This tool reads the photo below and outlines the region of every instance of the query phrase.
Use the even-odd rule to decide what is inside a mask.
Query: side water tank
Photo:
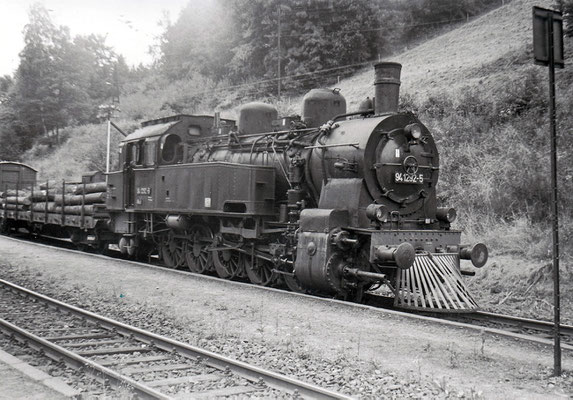
[[[248,134],[268,132],[272,132],[273,130],[272,122],[278,118],[278,113],[275,107],[271,105],[259,102],[252,102],[242,106],[239,112],[238,127],[240,133]]]
[[[320,89],[313,89],[304,96],[302,110],[302,121],[309,127],[318,127],[327,122],[336,116],[346,113],[346,99],[340,94],[338,89],[333,90],[322,88]]]

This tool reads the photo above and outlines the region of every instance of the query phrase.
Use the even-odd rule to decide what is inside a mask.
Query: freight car
[[[18,230],[22,228],[35,235],[52,236],[58,238],[71,239],[79,248],[84,249],[92,248],[104,252],[108,242],[101,238],[108,239],[115,237],[107,228],[109,216],[105,208],[107,185],[102,179],[103,175],[99,172],[88,173],[82,176],[82,182],[60,182],[48,181],[38,184],[36,180],[36,171],[32,168],[23,164],[5,162],[0,164],[10,164],[0,175],[0,204],[0,232],[5,233]],[[7,168],[10,173],[6,173]]]
[[[37,171],[33,168],[23,163],[7,161],[2,161],[0,164],[0,192],[6,192],[9,190],[13,190],[24,187],[32,186],[35,184],[36,180]]]
[[[166,265],[173,268],[185,267],[196,273],[214,273],[226,279],[247,279],[259,285],[286,285],[292,290],[360,300],[364,292],[383,285],[393,294],[396,307],[439,311],[470,311],[478,307],[463,282],[459,259],[468,259],[478,268],[487,261],[487,248],[482,244],[466,246],[460,244],[461,232],[450,228],[456,214],[454,209],[437,206],[436,191],[439,169],[439,155],[432,134],[413,114],[398,112],[401,64],[380,63],[375,66],[375,98],[364,102],[357,112],[347,113],[345,99],[337,90],[314,89],[303,98],[302,117],[279,118],[275,108],[267,104],[253,103],[241,107],[238,123],[216,116],[178,115],[146,122],[121,142],[119,168],[107,176],[107,192],[105,224],[100,220],[86,228],[69,227],[79,243],[94,243],[103,248],[114,242],[123,254],[143,259],[156,252]]]

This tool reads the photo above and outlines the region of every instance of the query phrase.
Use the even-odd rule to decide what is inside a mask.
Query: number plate
[[[415,174],[396,172],[395,175],[395,183],[414,184],[422,184],[424,183],[424,179],[423,174]]]

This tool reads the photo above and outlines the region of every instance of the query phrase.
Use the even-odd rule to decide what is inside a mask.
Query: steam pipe
[[[342,114],[336,116],[331,120],[334,122],[335,122],[340,119],[352,116],[361,115],[373,114],[375,112],[374,109],[369,109],[367,110],[359,111]]]

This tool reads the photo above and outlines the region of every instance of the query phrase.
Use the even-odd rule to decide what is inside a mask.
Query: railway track
[[[346,399],[350,397],[242,362],[115,321],[64,303],[0,279],[0,331],[41,352],[52,359],[84,372],[115,387],[128,388],[139,398],[165,399],[186,397],[201,398],[219,398],[241,396],[274,398],[289,395],[315,399]]]
[[[398,311],[404,313],[423,319],[428,318],[438,321],[442,321],[472,328],[499,335],[546,345],[553,345],[553,324],[550,322],[526,318],[480,311],[468,313],[447,313],[423,312],[404,310]],[[562,349],[567,350],[573,350],[573,326],[570,325],[560,324],[561,344]],[[394,310],[388,299],[380,296],[370,294],[364,297],[371,307],[383,308],[389,310]]]
[[[406,315],[422,319],[431,319],[437,322],[441,321],[494,334],[551,346],[553,345],[553,324],[549,322],[486,312],[460,313],[424,313],[406,310],[397,310],[393,308],[392,303],[388,298],[366,293],[364,299],[367,305],[360,305],[355,303],[341,302],[347,306],[368,307]],[[562,350],[573,351],[573,326],[561,324],[560,330],[562,338],[561,344]],[[161,268],[167,272],[186,273],[186,271],[178,271],[156,264],[143,264],[137,261],[137,265],[148,265],[152,268]],[[87,254],[78,250],[74,250],[72,246],[66,245],[68,251]],[[52,243],[65,243],[58,239],[52,238]],[[200,275],[207,279],[218,279],[220,278]],[[277,289],[261,287],[262,290],[275,290]],[[54,244],[42,244],[51,248]],[[13,240],[25,240],[12,237]],[[123,260],[129,264],[133,261]],[[301,296],[310,296],[303,294],[295,294]],[[118,256],[110,256],[114,259]],[[328,301],[339,301],[330,299]]]
[[[451,315],[447,318],[453,320],[490,328],[502,330],[506,332],[505,336],[512,336],[513,333],[516,338],[523,338],[524,335],[530,338],[526,340],[534,341],[545,344],[553,344],[553,323],[545,321],[531,319],[487,312],[478,311],[473,313],[455,315]],[[567,350],[573,350],[573,325],[560,324],[560,334],[562,339],[561,348]]]

